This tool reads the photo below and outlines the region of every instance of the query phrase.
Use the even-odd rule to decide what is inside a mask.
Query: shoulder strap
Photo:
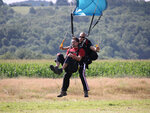
[[[80,48],[83,48],[83,46],[85,43],[87,47],[88,39],[86,37],[81,44]]]
[[[79,54],[79,51],[81,47],[78,46],[78,50],[76,52],[78,57]]]

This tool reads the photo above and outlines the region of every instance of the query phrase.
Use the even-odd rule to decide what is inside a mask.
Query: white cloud
[[[27,1],[29,0],[3,0],[3,2],[9,4],[17,2]],[[51,1],[55,3],[57,1],[55,0],[44,0],[47,1]]]
[[[17,2],[27,1],[29,0],[3,0],[3,2],[9,4]],[[47,1],[51,1],[55,3],[57,1],[55,0],[44,0]],[[68,0],[69,2],[73,0]],[[144,0],[146,1],[150,1],[150,0]]]

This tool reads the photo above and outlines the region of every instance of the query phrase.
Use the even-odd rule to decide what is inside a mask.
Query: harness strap
[[[88,39],[84,39],[82,43],[80,48],[82,48],[84,44],[87,40]],[[87,44],[86,43],[86,45],[87,45]]]
[[[78,57],[80,48],[79,46],[78,49],[79,50],[72,52],[69,50],[68,54],[71,53],[76,53]],[[71,45],[70,50],[72,47]]]

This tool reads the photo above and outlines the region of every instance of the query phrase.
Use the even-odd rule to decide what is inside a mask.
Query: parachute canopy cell
[[[82,16],[92,16],[94,13],[95,16],[99,16],[102,15],[102,11],[106,9],[107,8],[107,4],[106,0],[77,0],[77,4],[75,9],[73,13],[73,15]]]

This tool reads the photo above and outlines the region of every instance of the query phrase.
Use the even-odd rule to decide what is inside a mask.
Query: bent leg
[[[65,60],[63,54],[58,54],[56,60],[55,61],[56,63],[61,63],[63,66],[63,64]],[[55,64],[57,65],[59,64]]]

